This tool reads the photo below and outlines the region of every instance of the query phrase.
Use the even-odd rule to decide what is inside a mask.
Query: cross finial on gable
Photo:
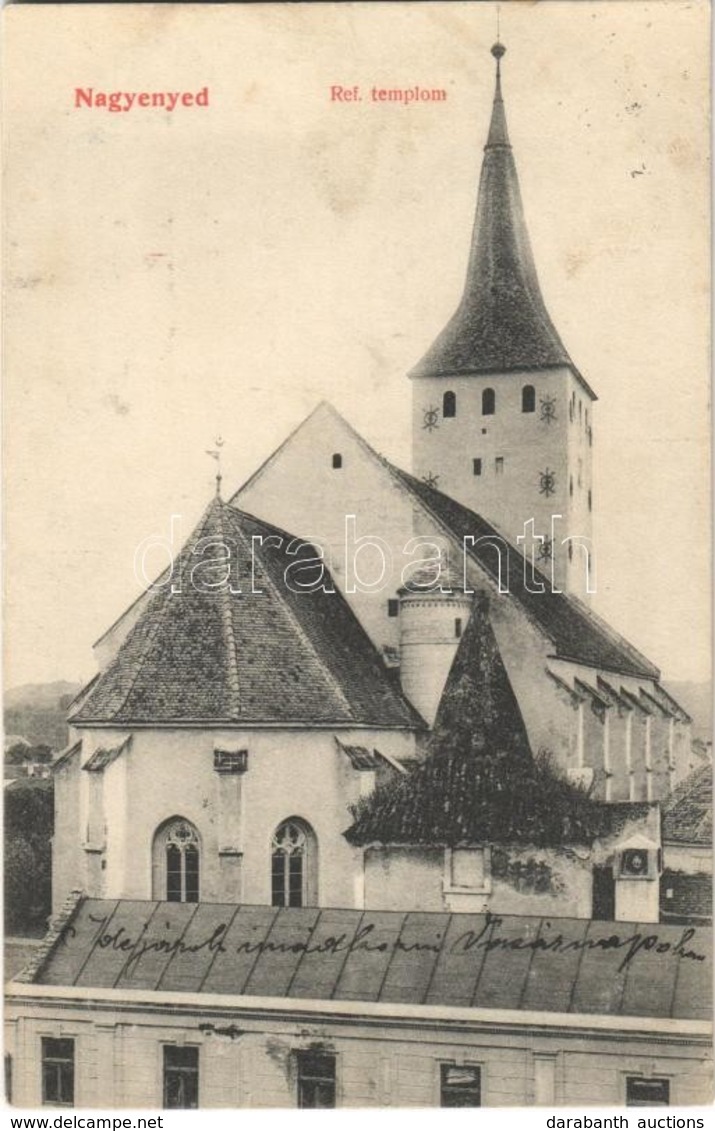
[[[221,465],[221,449],[225,442],[219,435],[215,440],[216,449],[207,450],[206,453],[217,462],[216,482],[216,497],[221,499],[221,484],[222,480]]]

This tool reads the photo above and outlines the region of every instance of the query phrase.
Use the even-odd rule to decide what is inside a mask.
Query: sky
[[[134,548],[151,534],[166,534],[173,513],[187,536],[212,496],[215,466],[205,453],[221,435],[228,496],[323,397],[329,399],[374,446],[402,466],[409,466],[410,387],[406,376],[451,315],[461,293],[492,96],[495,5],[459,3],[14,6],[4,8],[5,217],[4,413],[5,684],[89,678],[95,671],[91,645],[141,591],[133,570]],[[598,578],[595,608],[674,680],[709,677],[709,10],[706,3],[546,0],[538,4],[501,4],[504,96],[529,230],[546,304],[571,357],[599,396],[594,415],[594,501]],[[144,108],[118,113],[75,105],[77,87],[97,91],[209,91],[208,107]],[[417,86],[448,91],[440,103],[371,103],[369,88]],[[335,84],[361,86],[362,102],[330,101]]]

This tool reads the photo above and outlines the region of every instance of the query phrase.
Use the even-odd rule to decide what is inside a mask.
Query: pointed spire
[[[565,365],[576,371],[549,316],[542,298],[523,211],[517,173],[508,133],[501,84],[501,62],[507,50],[498,40],[490,50],[496,61],[495,90],[491,120],[483,161],[471,250],[463,295],[458,310],[410,376],[435,376],[541,368]]]
[[[501,77],[500,64],[502,58],[506,52],[506,48],[498,42],[493,45],[491,52],[495,59],[497,64],[495,90],[492,113],[486,149],[493,148],[497,146],[510,146],[507,128],[506,118],[501,87]]]

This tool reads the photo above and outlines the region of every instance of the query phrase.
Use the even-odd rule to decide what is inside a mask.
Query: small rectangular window
[[[163,1105],[165,1109],[196,1109],[199,1105],[199,1048],[194,1046],[165,1045],[163,1049]]]
[[[65,1106],[74,1106],[75,1045],[74,1038],[60,1038],[42,1037],[42,1105]]]
[[[545,1054],[534,1054],[534,1100],[537,1105],[554,1105],[556,1096],[556,1056]]]
[[[482,458],[473,458],[473,474],[476,476],[481,476],[482,472]]]
[[[334,1108],[336,1104],[336,1059],[334,1055],[308,1051],[297,1053],[298,1081],[298,1108]]]
[[[388,616],[392,618],[397,617],[399,613],[399,599],[388,599],[387,606],[388,604]]]
[[[495,474],[499,475],[503,474],[504,468],[504,457],[495,457]]]
[[[440,1107],[481,1107],[481,1075],[479,1067],[470,1065],[462,1066],[451,1064],[441,1064],[441,1082]]]
[[[332,457],[332,469],[341,469],[343,465],[343,461],[341,453],[334,453]]]
[[[466,848],[464,849],[452,849],[450,861],[450,881],[452,887],[480,891],[485,891],[487,875],[487,867],[484,849],[478,849]]]
[[[652,1078],[629,1076],[626,1080],[626,1106],[668,1106],[670,1102],[670,1081],[663,1078]]]
[[[461,638],[462,632],[462,618],[455,618],[455,638]]]

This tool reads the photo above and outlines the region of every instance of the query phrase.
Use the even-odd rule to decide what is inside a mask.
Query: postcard
[[[712,1100],[712,763],[710,687],[709,194],[709,4],[666,0],[458,3],[8,5],[4,17],[5,1059],[7,1102],[23,1109],[138,1110],[133,1126],[162,1126],[162,1109],[517,1107],[561,1127],[559,1109],[705,1105]]]

